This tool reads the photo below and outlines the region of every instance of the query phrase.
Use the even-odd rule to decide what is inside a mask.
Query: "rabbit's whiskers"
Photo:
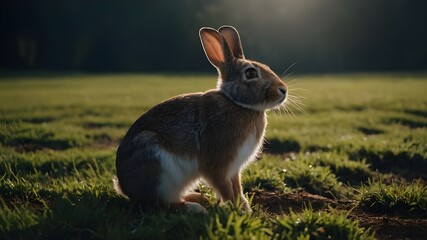
[[[306,97],[302,96],[298,94],[294,93],[294,91],[308,91],[308,89],[300,88],[292,88],[295,86],[303,85],[303,83],[292,83],[297,79],[293,79],[287,86],[288,86],[288,94],[286,102],[280,107],[280,113],[284,113],[289,116],[293,118],[297,117],[296,116],[293,110],[295,110],[304,114],[305,115],[309,116],[308,112],[304,109],[306,106],[303,102],[303,101]],[[294,94],[289,94],[292,92]]]
[[[296,62],[292,64],[285,70],[283,74],[281,74],[280,78],[283,79],[287,77],[288,77],[294,73],[292,72],[290,72],[287,76],[286,74],[288,70],[289,70],[299,62]]]

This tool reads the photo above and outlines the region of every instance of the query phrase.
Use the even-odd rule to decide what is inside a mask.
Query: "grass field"
[[[164,75],[66,75],[2,76],[0,82],[0,239],[62,239],[73,238],[118,239],[373,239],[423,239],[427,233],[427,75],[384,74],[307,76],[285,79],[290,87],[290,94],[299,96],[306,114],[293,107],[293,114],[270,112],[265,146],[261,158],[247,168],[243,174],[244,188],[250,198],[254,213],[248,214],[230,206],[216,203],[209,188],[200,184],[199,189],[212,199],[206,215],[191,215],[180,212],[150,211],[131,204],[114,193],[111,180],[115,172],[115,150],[130,125],[145,111],[159,102],[177,94],[206,90],[215,87],[216,76]]]

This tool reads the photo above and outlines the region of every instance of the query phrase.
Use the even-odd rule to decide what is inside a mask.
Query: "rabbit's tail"
[[[120,183],[117,177],[115,176],[114,175],[112,180],[113,182],[114,188],[117,194],[128,199],[128,196],[125,194],[124,194],[120,185]]]

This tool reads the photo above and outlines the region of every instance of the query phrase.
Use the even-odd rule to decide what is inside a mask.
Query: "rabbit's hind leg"
[[[159,201],[158,196],[159,175],[161,171],[160,163],[156,156],[146,149],[140,148],[132,154],[130,158],[120,162],[117,173],[118,180],[115,181],[115,186],[116,190],[119,194],[122,193],[128,197],[132,201],[139,204],[157,205],[155,204]]]
[[[159,196],[164,203],[168,204],[172,210],[178,206],[184,207],[187,212],[196,213],[205,213],[206,209],[198,203],[191,201],[196,199],[193,194],[187,194],[190,189],[194,188],[199,178],[198,164],[196,160],[185,159],[169,152],[159,147],[157,153],[160,160],[161,170],[158,190]]]

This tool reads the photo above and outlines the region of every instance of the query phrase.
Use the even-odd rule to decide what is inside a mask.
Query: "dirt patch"
[[[404,218],[395,216],[391,216],[384,214],[375,214],[364,212],[359,209],[356,209],[350,212],[349,217],[355,220],[358,220],[361,226],[374,230],[378,239],[394,240],[397,239],[426,239],[427,233],[427,219],[413,218]]]
[[[306,206],[311,205],[314,210],[321,210],[330,207],[340,210],[349,210],[349,218],[359,221],[360,226],[374,230],[375,234],[378,239],[392,240],[399,239],[426,239],[427,233],[427,219],[423,218],[413,218],[383,214],[378,214],[367,212],[364,209],[358,208],[355,201],[351,201],[330,199],[325,197],[305,192],[279,193],[280,192],[267,192],[259,190],[251,192],[253,195],[253,204],[258,204],[266,211],[271,214],[285,214],[289,213],[290,209],[295,212],[301,211]]]
[[[267,192],[260,190],[256,191],[250,193],[254,195],[253,200],[253,204],[258,204],[269,213],[276,214],[289,213],[290,208],[294,211],[299,211],[306,206],[311,205],[315,210],[319,210],[328,206],[336,207],[339,203],[339,201],[327,198],[322,196],[304,192],[281,193],[275,192]],[[352,202],[348,202],[348,204]]]

